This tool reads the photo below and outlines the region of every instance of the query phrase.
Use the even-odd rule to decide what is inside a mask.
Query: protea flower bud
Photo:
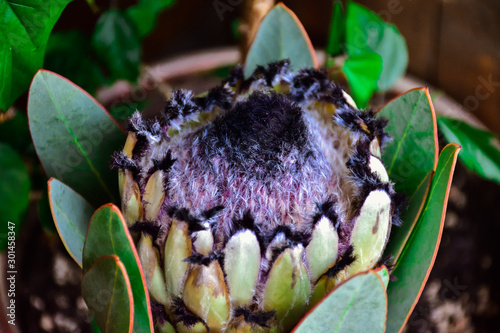
[[[350,97],[318,70],[309,69],[292,72],[286,61],[258,68],[249,79],[244,79],[240,67],[223,84],[197,97],[185,90],[175,91],[166,106],[164,119],[145,122],[137,112],[129,121],[129,135],[123,151],[115,155],[114,164],[120,169],[122,208],[131,230],[136,233],[139,252],[152,300],[163,305],[168,319],[180,331],[211,332],[290,331],[307,310],[337,285],[354,274],[374,267],[379,261],[397,212],[396,195],[381,160],[380,149],[387,137],[384,131],[386,120],[377,118],[375,112],[358,110]]]

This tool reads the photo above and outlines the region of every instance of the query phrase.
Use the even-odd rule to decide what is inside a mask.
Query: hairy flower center
[[[236,104],[234,108],[208,124],[170,144],[168,148],[176,160],[169,174],[168,195],[172,205],[188,208],[192,212],[199,213],[220,205],[224,207],[218,216],[218,236],[224,238],[231,234],[233,220],[242,218],[248,210],[265,231],[270,230],[279,225],[293,224],[300,230],[311,227],[303,222],[310,222],[321,204],[330,200],[338,201],[337,195],[335,171],[325,152],[324,138],[312,134],[312,127],[317,120],[313,118],[305,119],[301,108],[285,97],[275,94],[253,93],[248,98]]]

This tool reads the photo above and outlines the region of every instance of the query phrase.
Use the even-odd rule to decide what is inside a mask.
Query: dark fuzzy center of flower
[[[259,171],[264,171],[269,176],[279,168],[284,157],[290,154],[295,149],[303,155],[307,154],[307,128],[303,121],[300,107],[282,95],[274,93],[269,94],[254,92],[245,100],[236,104],[233,110],[225,115],[215,120],[207,135],[203,137],[201,144],[207,149],[215,149],[219,152],[223,152],[232,165],[244,172],[252,171],[256,172],[255,176],[259,176]]]
[[[279,225],[294,225],[301,229],[306,228],[317,212],[317,205],[336,198],[337,172],[325,153],[325,146],[317,135],[312,135],[312,127],[318,121],[305,116],[305,111],[290,98],[271,92],[255,92],[237,102],[232,109],[220,115],[213,121],[192,132],[184,134],[182,139],[171,143],[172,157],[176,159],[170,171],[166,201],[168,205],[186,208],[195,215],[216,206],[224,207],[217,216],[217,234],[223,238],[230,234],[235,220],[241,219],[247,211],[264,230],[271,230]]]

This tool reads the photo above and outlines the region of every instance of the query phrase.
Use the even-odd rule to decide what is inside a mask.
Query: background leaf
[[[44,68],[57,73],[73,82],[91,94],[100,86],[109,83],[104,74],[99,67],[96,61],[96,57],[91,50],[90,38],[84,35],[81,31],[75,30],[59,32],[52,33],[48,42],[45,57]]]
[[[147,332],[152,333],[153,327],[148,293],[137,251],[134,245],[127,226],[119,209],[113,205],[109,204],[99,208],[92,217],[88,229],[83,254],[83,265],[84,271],[93,265],[95,260],[104,255],[117,255],[123,263],[129,276],[132,289],[135,309],[134,316],[134,332]]]
[[[465,165],[468,168],[484,178],[490,180],[500,183],[500,141],[494,134],[474,127],[460,120],[444,117],[440,117],[437,121],[440,131],[448,142],[454,142],[462,146],[462,149],[459,158]]]
[[[399,332],[407,321],[420,295],[427,280],[435,260],[442,233],[448,198],[450,188],[457,157],[460,147],[455,144],[449,144],[441,152],[436,170],[425,206],[415,227],[392,273],[398,279],[390,282],[387,291],[389,305],[388,309],[387,328],[388,332]]]
[[[132,333],[134,308],[134,301],[132,294],[131,285],[127,273],[123,264],[117,256],[113,255],[109,255],[98,258],[90,268],[83,274],[82,285],[82,295],[89,309],[90,314],[96,321],[102,332],[109,333],[123,333],[127,332]]]
[[[72,0],[49,0],[43,1],[21,0],[0,0],[0,16],[2,20],[2,28],[0,32],[0,78],[0,110],[7,110],[18,97],[27,89],[34,74],[42,65],[46,44],[51,30],[65,7]],[[7,67],[11,61],[11,70]]]
[[[345,30],[345,17],[343,12],[342,3],[340,0],[335,0],[333,6],[332,18],[330,24],[328,39],[326,48],[326,52],[329,56],[334,57],[341,54],[343,51],[343,46]]]
[[[262,22],[246,58],[244,71],[245,77],[249,77],[258,65],[265,65],[269,63],[289,58],[292,70],[296,70],[307,67],[317,67],[316,57],[310,41],[302,25],[294,13],[290,11],[287,7],[280,3],[273,8],[265,17]]]
[[[15,232],[17,233],[21,227],[24,221],[24,215],[29,203],[30,179],[26,168],[21,158],[15,150],[6,144],[0,142],[0,215],[1,219],[0,223],[1,227],[0,234],[0,252],[7,247],[9,227],[8,222],[15,223]]]
[[[35,75],[29,93],[28,110],[29,124],[34,145],[41,162],[48,176],[58,178],[79,193],[96,206],[103,203],[118,200],[117,176],[109,167],[110,159],[113,152],[121,149],[126,137],[116,123],[102,107],[91,96],[69,81],[51,72],[41,70]]]
[[[82,267],[82,254],[87,230],[90,219],[94,211],[92,207],[83,197],[68,186],[55,178],[51,178],[48,182],[49,201],[52,214],[59,235],[65,247],[72,258]]]
[[[134,25],[130,18],[124,12],[117,10],[108,10],[99,17],[92,39],[92,44],[95,51],[98,56],[106,65],[110,72],[111,80],[124,79],[134,82],[139,74],[139,68],[141,52],[140,40]]]
[[[346,53],[350,56],[375,52],[381,56],[383,64],[383,70],[377,83],[378,89],[384,91],[389,89],[395,84],[397,79],[404,75],[408,64],[408,53],[406,43],[403,37],[394,25],[386,23],[376,14],[365,7],[358,4],[352,1],[348,1],[346,11]]]
[[[346,76],[354,99],[358,108],[365,108],[377,87],[377,81],[379,78],[382,71],[382,59],[377,53],[366,53],[357,55],[349,56],[344,63],[342,69]]]
[[[321,301],[298,325],[293,332],[297,333],[322,332],[362,332],[368,330],[373,333],[385,331],[387,304],[387,300],[385,292],[385,287],[382,281],[375,272],[370,271],[355,276],[342,284]]]
[[[158,17],[161,12],[162,11],[170,7],[174,4],[175,0],[140,0],[136,5],[129,7],[126,11],[126,13],[133,22],[136,28],[139,38],[143,38],[151,32],[154,28],[157,22]]]
[[[7,110],[12,103],[16,97],[11,93],[12,85],[12,47],[8,43],[0,42],[0,105],[0,110]]]
[[[438,151],[437,140],[437,128],[434,110],[429,95],[428,88],[419,88],[410,91],[392,100],[382,108],[378,115],[391,120],[385,128],[393,139],[385,144],[382,159],[390,177],[396,184],[396,189],[411,197],[430,171],[435,169]]]

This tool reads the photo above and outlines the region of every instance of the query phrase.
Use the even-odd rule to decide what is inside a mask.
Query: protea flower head
[[[356,273],[375,267],[379,261],[393,223],[397,220],[398,200],[381,160],[381,147],[388,138],[384,130],[387,121],[377,117],[373,111],[358,110],[349,96],[317,69],[291,71],[287,60],[257,68],[250,78],[244,79],[241,67],[234,70],[227,81],[199,96],[185,90],[174,91],[166,106],[163,119],[145,121],[138,112],[129,120],[129,134],[123,151],[114,155],[114,166],[120,169],[120,183],[124,216],[135,238],[154,308],[179,331],[242,332],[290,331],[308,310],[338,284]]]

